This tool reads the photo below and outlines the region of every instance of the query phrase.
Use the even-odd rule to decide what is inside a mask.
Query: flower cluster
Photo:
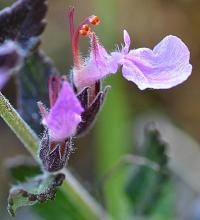
[[[117,72],[121,67],[123,77],[129,81],[133,82],[142,90],[147,88],[160,89],[166,89],[178,85],[187,79],[191,73],[192,67],[189,62],[190,54],[186,45],[177,37],[170,35],[166,37],[151,50],[147,48],[130,49],[131,41],[128,32],[124,30],[124,43],[121,49],[108,53],[99,42],[95,33],[92,29],[90,25],[99,25],[100,19],[96,16],[92,15],[84,19],[76,29],[74,25],[74,9],[70,8],[68,12],[74,66],[71,72],[71,79],[70,81],[63,77],[55,76],[50,78],[49,84],[50,109],[48,112],[42,103],[38,103],[42,117],[42,123],[46,128],[41,144],[40,153],[40,157],[46,170],[53,172],[63,168],[71,150],[71,141],[73,136],[78,136],[86,132],[93,122],[103,103],[104,99],[109,87],[101,89],[101,80],[108,76]],[[80,36],[88,36],[91,44],[91,50],[88,58],[84,58],[80,55],[79,48],[79,40]]]

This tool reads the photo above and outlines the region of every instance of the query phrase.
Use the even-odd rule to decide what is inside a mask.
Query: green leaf
[[[62,219],[71,220],[86,220],[90,219],[93,220],[95,216],[91,217],[90,215],[88,215],[83,205],[79,203],[76,199],[72,199],[71,194],[71,190],[66,191],[69,193],[64,192],[62,189],[58,189],[58,191],[54,200],[55,201],[50,200],[42,204],[38,203],[33,203],[34,205],[32,208],[34,212],[35,212],[45,219],[52,220],[56,219],[59,220],[64,220]],[[6,166],[10,174],[10,175],[15,182],[24,181],[29,177],[29,178],[36,175],[41,174],[41,170],[29,157],[19,156],[14,158],[13,158],[6,161]],[[27,202],[27,199],[24,201]],[[54,207],[52,210],[52,206]],[[31,202],[30,205],[32,205]]]
[[[41,169],[35,162],[31,157],[27,156],[16,156],[16,157],[6,160],[5,166],[9,173],[12,180],[19,182],[23,182],[27,180],[27,178],[31,178],[35,176],[43,174]]]
[[[40,134],[42,130],[42,126],[40,123],[40,116],[39,111],[37,106],[37,102],[40,101],[49,107],[48,86],[48,79],[50,75],[59,73],[53,66],[49,58],[41,51],[38,51],[26,58],[24,66],[20,72],[17,76],[18,84],[18,106],[20,114],[24,120],[28,123],[37,134]]]
[[[88,220],[77,208],[71,201],[70,198],[66,197],[66,195],[60,190],[58,190],[56,197],[54,201],[49,201],[41,205],[42,204],[37,204],[37,205],[33,207],[34,212],[35,212],[45,219],[52,220],[64,220],[62,219],[69,220]],[[53,205],[53,210],[52,208]]]
[[[167,168],[167,159],[166,152],[167,144],[162,141],[159,132],[153,127],[147,127],[145,131],[145,136],[143,146],[139,149],[141,149],[139,153],[141,156],[145,157],[153,162],[157,163],[159,167],[159,170],[155,170],[150,167],[146,166],[134,167],[131,172],[128,180],[126,185],[126,189],[127,195],[130,199],[133,207],[136,214],[141,215],[150,215],[154,210],[158,202],[162,196],[163,191],[165,186],[169,184],[169,172]]]
[[[62,183],[65,177],[65,175],[60,173],[60,174],[46,176],[46,175],[39,176],[29,180],[29,181],[24,183],[17,186],[13,186],[10,191],[8,201],[8,211],[11,216],[15,216],[16,212],[17,209],[24,206],[30,206],[35,204],[39,202],[45,202],[45,201],[54,199],[57,189]]]

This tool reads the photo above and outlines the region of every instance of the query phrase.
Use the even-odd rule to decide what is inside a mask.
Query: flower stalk
[[[111,219],[98,203],[93,199],[90,195],[73,176],[67,169],[64,169],[65,179],[61,189],[64,194],[70,198],[74,205],[78,206],[79,210],[85,219],[100,220],[109,220]],[[38,152],[39,140],[36,134],[32,130],[20,116],[17,112],[3,95],[0,91],[0,115],[6,123],[12,130],[24,145],[26,149],[30,152],[34,159],[39,163]]]

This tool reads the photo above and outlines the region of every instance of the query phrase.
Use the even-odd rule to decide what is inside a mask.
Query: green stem
[[[3,119],[16,135],[24,145],[26,148],[34,157],[35,159],[37,156],[38,146],[39,140],[37,136],[31,129],[24,121],[17,112],[12,106],[9,102],[3,95],[0,91],[0,115]]]
[[[63,185],[62,190],[73,202],[75,204],[78,206],[80,212],[84,213],[85,219],[90,220],[111,220],[111,217],[108,216],[106,212],[102,208],[90,195],[81,185],[70,172],[66,169],[65,168],[64,173],[66,177],[66,181],[64,181]]]
[[[110,219],[106,213],[102,208],[90,195],[73,176],[66,168],[64,171],[63,171],[66,177],[61,189],[66,196],[68,196],[75,206],[76,205],[79,209],[79,210],[86,219],[97,220],[106,220]],[[3,95],[0,91],[0,115],[7,124],[21,141],[29,152],[31,153],[35,160],[40,163],[37,155],[39,143],[39,140],[36,134],[32,130],[20,116],[17,112]]]

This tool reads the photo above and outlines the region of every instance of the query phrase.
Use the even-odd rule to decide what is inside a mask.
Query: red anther
[[[84,30],[88,32],[91,28],[90,27],[88,24],[86,24],[82,26],[82,30]]]
[[[95,25],[99,25],[100,24],[100,20],[98,16],[95,16],[91,17],[89,21],[90,21],[91,24]]]
[[[80,35],[84,36],[88,36],[88,31],[87,31],[83,29],[82,29],[79,31]]]

